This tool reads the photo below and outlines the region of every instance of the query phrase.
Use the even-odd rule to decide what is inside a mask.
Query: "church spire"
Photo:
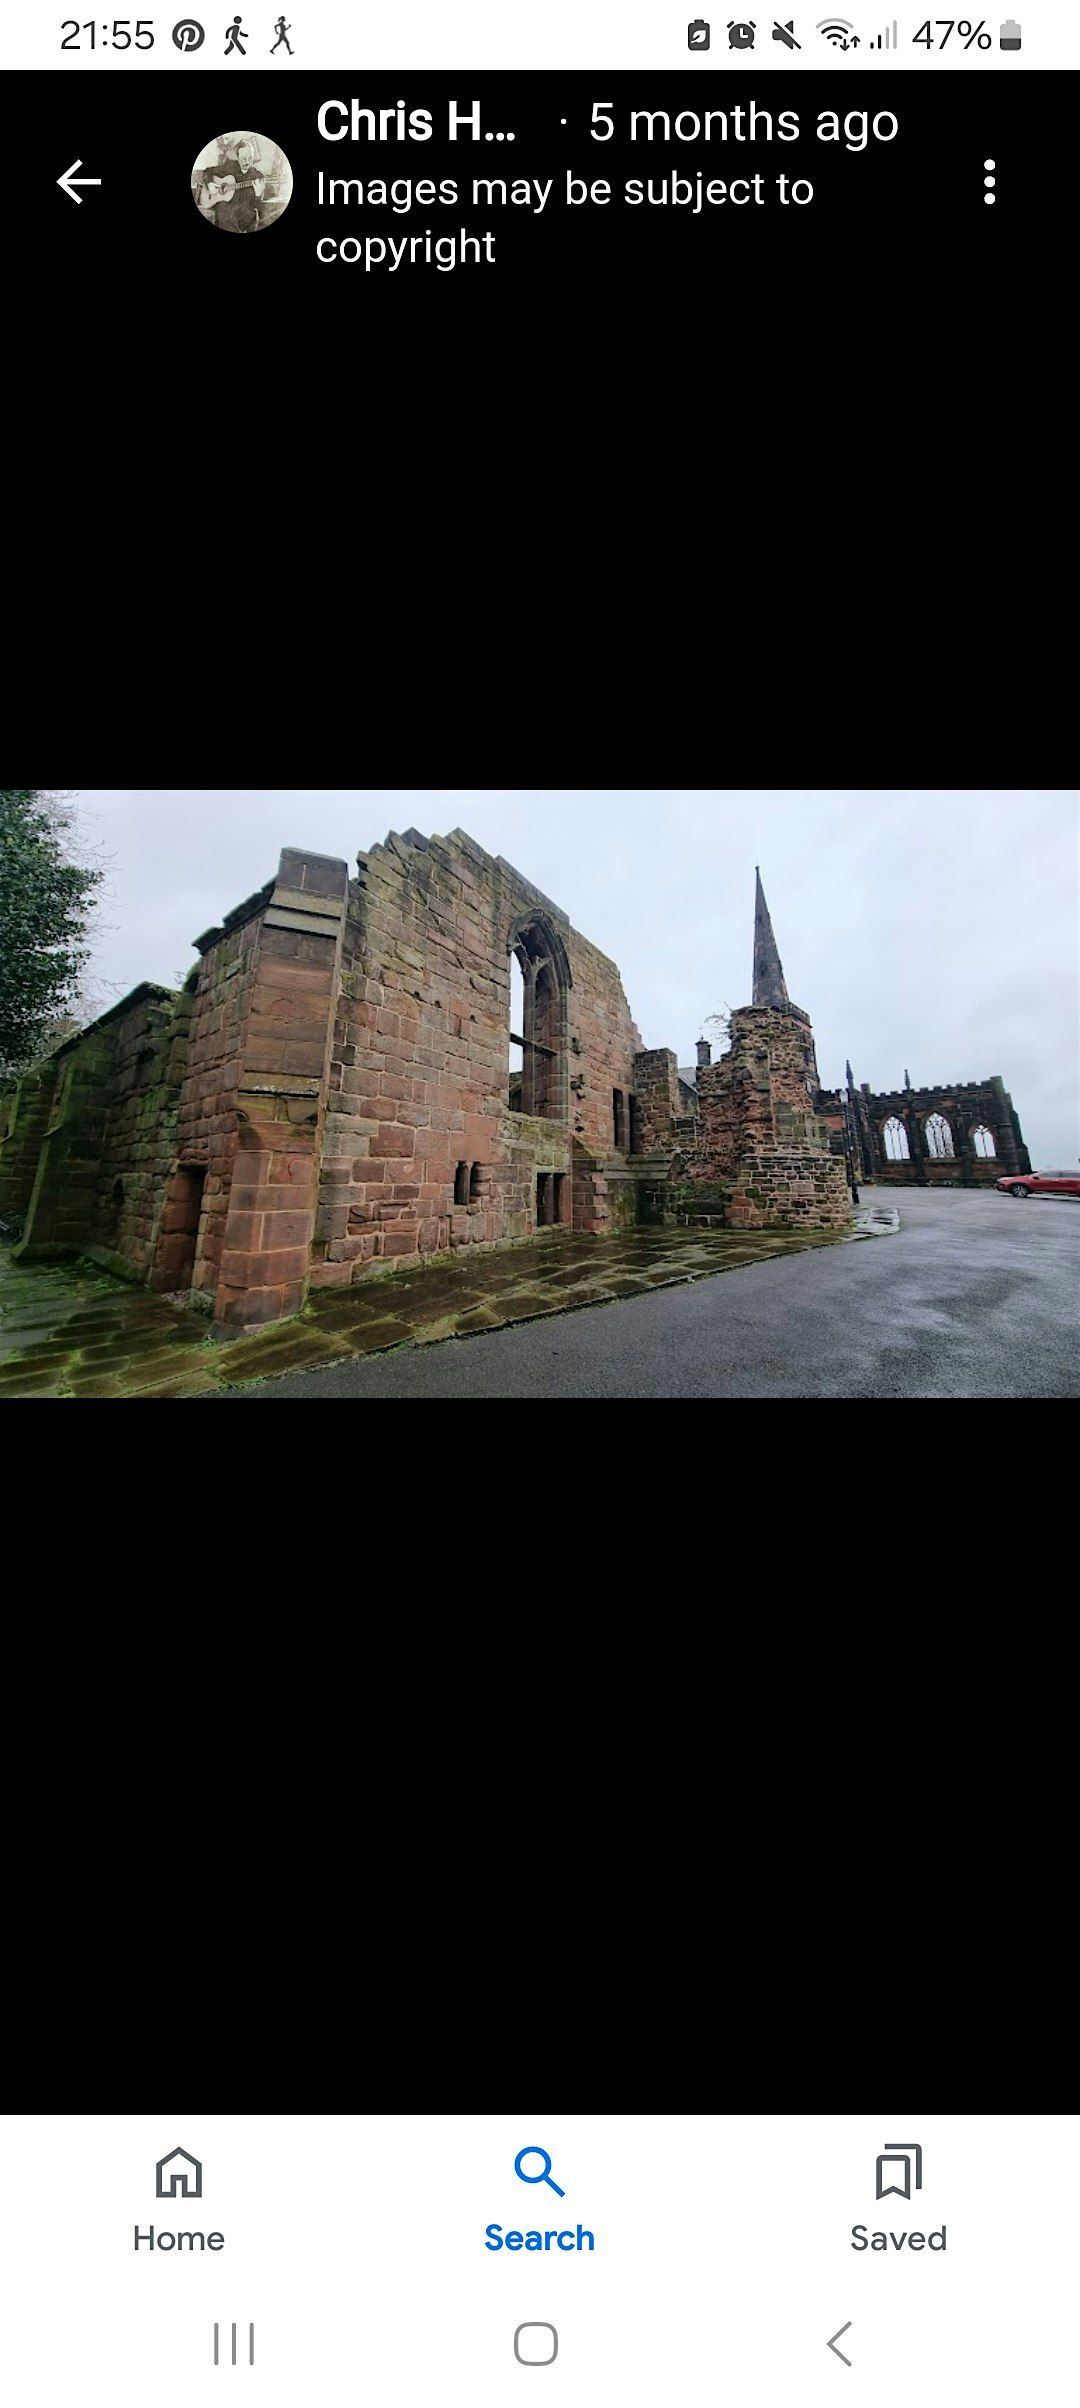
[[[753,986],[753,1005],[786,1009],[790,1002],[758,869],[756,873],[756,894]]]
[[[846,1064],[846,1080],[848,1089],[853,1091],[855,1085],[852,1068],[849,1060]]]

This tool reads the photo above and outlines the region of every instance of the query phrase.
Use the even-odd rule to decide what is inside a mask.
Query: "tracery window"
[[[924,1125],[924,1133],[928,1155],[933,1159],[950,1159],[954,1157],[954,1146],[951,1128],[947,1119],[941,1113],[934,1113],[928,1116]]]

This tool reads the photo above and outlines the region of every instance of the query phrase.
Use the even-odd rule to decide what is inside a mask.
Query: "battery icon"
[[[1021,50],[1021,28],[1019,22],[1009,18],[1000,26],[1000,46],[1002,50],[1017,51]]]

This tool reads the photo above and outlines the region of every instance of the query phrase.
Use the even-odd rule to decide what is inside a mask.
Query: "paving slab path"
[[[297,1393],[316,1394],[307,1381],[365,1358],[421,1349],[687,1283],[838,1243],[836,1237],[786,1232],[750,1233],[666,1228],[638,1230],[606,1240],[553,1231],[509,1247],[469,1251],[396,1269],[349,1288],[315,1291],[301,1317],[227,1343],[212,1336],[206,1319],[188,1305],[121,1282],[86,1262],[22,1263],[0,1246],[0,1397],[192,1397],[244,1392],[252,1382],[280,1383],[287,1374],[301,1374]]]

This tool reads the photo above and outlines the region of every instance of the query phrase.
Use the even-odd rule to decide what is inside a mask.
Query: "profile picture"
[[[221,229],[237,233],[251,233],[272,224],[284,211],[291,197],[293,179],[290,163],[278,145],[266,137],[246,130],[222,134],[206,145],[195,160],[191,178],[192,196],[202,216]]]

